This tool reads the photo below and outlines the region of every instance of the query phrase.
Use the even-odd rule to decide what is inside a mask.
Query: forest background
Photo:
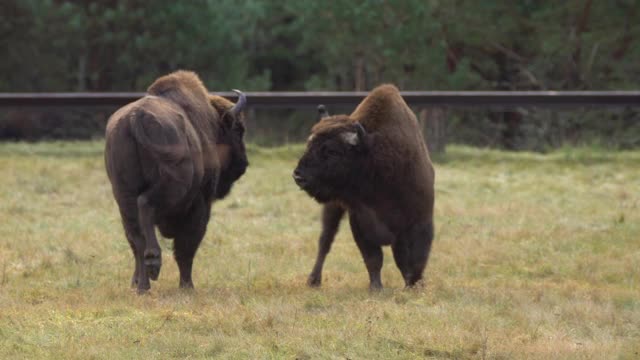
[[[406,90],[637,90],[640,77],[640,2],[633,0],[596,1],[404,0],[262,1],[258,0],[116,1],[7,0],[0,3],[1,92],[143,91],[157,77],[177,69],[196,70],[211,91],[227,91],[233,87],[248,91],[365,91],[388,81]],[[611,109],[581,108],[548,109],[526,108],[509,110],[477,109],[444,109],[448,142],[509,149],[542,151],[563,146],[588,145],[618,149],[640,147],[640,113],[637,108]],[[0,139],[20,139],[99,138],[112,108],[16,109],[0,109]],[[257,110],[250,113],[249,141],[264,145],[303,141],[316,116],[312,110]],[[331,109],[331,113],[350,112],[350,108]]]

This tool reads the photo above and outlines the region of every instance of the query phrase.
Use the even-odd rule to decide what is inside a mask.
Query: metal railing
[[[484,107],[510,108],[534,106],[547,107],[615,107],[640,106],[640,91],[472,91],[405,91],[401,94],[410,106]],[[82,93],[0,93],[0,107],[68,107],[91,106],[122,106],[145,95],[140,92],[86,92]],[[314,107],[321,103],[330,106],[345,105],[356,106],[368,93],[366,92],[246,92],[249,106],[255,108],[291,108]],[[234,101],[237,96],[231,92],[218,92],[217,94]]]

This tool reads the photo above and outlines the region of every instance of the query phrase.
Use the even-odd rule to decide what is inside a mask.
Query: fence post
[[[430,154],[444,153],[446,146],[446,122],[447,112],[445,108],[439,107],[430,107],[428,108],[422,108],[419,113],[419,122]]]

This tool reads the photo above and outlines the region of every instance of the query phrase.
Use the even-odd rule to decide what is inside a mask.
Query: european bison
[[[369,275],[371,289],[382,289],[380,274],[383,261],[382,245],[391,245],[395,261],[402,274],[407,287],[411,287],[421,279],[427,262],[433,237],[434,171],[428,152],[415,116],[404,101],[396,87],[392,85],[382,85],[373,90],[362,102],[350,116],[345,115],[329,116],[322,105],[318,107],[321,119],[312,129],[305,152],[293,174],[295,182],[312,197],[323,204],[322,226],[316,263],[308,279],[309,286],[320,286],[324,260],[331,246],[343,215],[347,211],[353,236],[365,262]]]
[[[192,265],[194,256],[205,233],[209,220],[212,201],[227,196],[233,183],[243,175],[248,165],[243,139],[245,128],[241,112],[246,103],[245,95],[238,91],[238,100],[235,105],[222,97],[210,95],[196,74],[188,71],[178,71],[159,78],[148,88],[146,96],[121,108],[110,117],[106,131],[105,163],[114,196],[119,208],[126,236],[135,256],[135,269],[131,284],[142,294],[150,288],[150,281],[158,278],[161,266],[161,251],[153,226],[157,226],[163,236],[174,239],[174,256],[179,268],[181,288],[192,288]]]

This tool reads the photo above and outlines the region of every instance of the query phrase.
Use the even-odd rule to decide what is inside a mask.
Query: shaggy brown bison
[[[236,105],[222,97],[209,95],[196,73],[187,71],[178,71],[159,78],[148,88],[146,96],[121,108],[110,117],[106,131],[105,163],[114,196],[119,208],[126,236],[135,256],[135,269],[131,284],[141,293],[150,289],[150,281],[158,278],[161,266],[161,250],[156,237],[154,225],[163,236],[174,239],[174,256],[180,271],[180,288],[192,288],[192,263],[209,221],[212,202],[227,195],[235,181],[243,175],[248,165],[243,138],[245,129],[241,112],[246,103],[245,96],[240,91]]]
[[[404,101],[396,87],[392,85],[382,85],[372,91],[350,116],[345,115],[329,116],[322,105],[318,108],[321,119],[312,129],[305,152],[293,174],[295,182],[311,196],[324,205],[322,215],[322,229],[316,263],[308,279],[309,286],[320,286],[324,260],[329,251],[343,215],[347,211],[353,236],[362,255],[369,274],[371,290],[382,288],[380,273],[383,261],[382,245],[391,245],[395,261],[404,278],[406,286],[411,287],[421,279],[427,262],[433,237],[434,171],[428,152],[415,116]]]

